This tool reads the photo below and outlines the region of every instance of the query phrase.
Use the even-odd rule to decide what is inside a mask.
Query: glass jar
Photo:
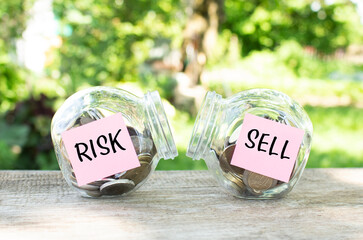
[[[164,109],[159,95],[157,91],[149,92],[140,98],[126,91],[120,89],[108,87],[95,87],[80,91],[68,98],[55,114],[52,120],[51,131],[52,139],[60,168],[67,183],[78,191],[84,197],[105,197],[126,195],[134,191],[144,183],[155,169],[160,159],[172,159],[177,156],[177,151]],[[109,176],[98,179],[85,185],[78,185],[76,175],[73,168],[65,147],[62,137],[62,133],[71,129],[77,128],[81,126],[87,126],[87,124],[116,114],[121,113],[123,121],[125,124],[133,146],[140,166],[126,171],[116,173]],[[128,159],[120,159],[119,161],[128,161]]]
[[[208,91],[197,117],[187,151],[187,155],[195,160],[204,159],[210,171],[219,183],[222,186],[235,196],[240,198],[251,199],[269,199],[282,197],[291,191],[300,178],[307,162],[310,151],[313,129],[312,124],[308,116],[302,107],[286,95],[278,91],[266,89],[254,89],[243,91],[224,100],[221,95]],[[231,164],[231,160],[236,146],[236,142],[239,137],[244,119],[247,113],[297,128],[304,130],[302,138],[301,145],[297,145],[298,154],[292,170],[290,178],[286,183],[236,166]]]

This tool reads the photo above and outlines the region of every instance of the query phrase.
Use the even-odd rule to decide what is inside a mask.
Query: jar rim
[[[158,153],[160,158],[169,159],[174,159],[178,154],[171,129],[164,108],[159,94],[156,90],[152,92],[147,92],[144,96],[145,107],[146,115],[149,121],[148,122],[152,137],[156,147]]]
[[[214,91],[208,91],[203,101],[202,105],[195,121],[195,125],[194,125],[191,137],[188,146],[186,155],[194,160],[199,160],[202,158],[203,154],[211,145],[211,134],[214,130],[215,126],[215,117],[220,106],[216,103],[223,97]]]

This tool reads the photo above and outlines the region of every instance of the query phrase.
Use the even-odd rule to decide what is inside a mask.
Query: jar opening
[[[164,108],[161,101],[159,93],[156,91],[148,92],[144,97],[146,115],[148,119],[150,131],[158,153],[160,158],[169,159],[174,159],[178,155],[176,147],[170,127],[166,116]]]
[[[197,116],[190,141],[188,147],[186,155],[194,160],[200,160],[205,152],[211,145],[211,139],[215,126],[216,116],[220,106],[217,102],[222,98],[221,95],[217,94],[213,91],[214,92],[208,92],[203,101],[202,107]]]

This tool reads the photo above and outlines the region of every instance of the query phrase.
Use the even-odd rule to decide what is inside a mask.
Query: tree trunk
[[[223,8],[224,0],[194,0],[193,5],[193,12],[191,18],[189,19],[183,32],[184,40],[182,48],[183,71],[190,79],[190,85],[191,87],[200,83],[200,75],[207,60],[207,59],[211,54],[217,40],[219,23],[221,20],[223,13]]]
[[[215,46],[217,40],[219,23],[223,15],[223,10],[224,0],[194,0],[193,5],[193,12],[187,23],[183,32],[184,39],[181,51],[182,51],[182,62],[183,66],[182,70],[183,74],[180,74],[177,78],[178,85],[175,90],[174,104],[180,108],[188,111],[193,114],[196,114],[198,109],[201,104],[206,91],[204,87],[200,86],[200,77],[207,60]]]

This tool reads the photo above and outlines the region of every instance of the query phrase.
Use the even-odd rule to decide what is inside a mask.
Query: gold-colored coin
[[[100,187],[100,191],[102,195],[120,195],[128,192],[134,188],[135,186],[134,182],[130,180],[126,179],[118,179],[120,180],[116,180],[108,182],[104,184]]]
[[[230,164],[232,159],[236,144],[231,144],[233,145],[230,145],[226,148],[224,150],[219,159],[221,168],[225,172],[232,172],[240,177],[244,176],[243,175],[244,169],[234,166]]]
[[[151,167],[149,163],[141,163],[140,161],[141,165],[141,166],[134,169],[128,170],[126,174],[121,177],[124,179],[129,179],[131,180],[137,185],[145,179],[147,178],[151,171]]]
[[[277,180],[260,174],[253,172],[245,170],[245,171],[243,179],[244,182],[247,186],[256,191],[263,191],[271,188],[277,185]]]
[[[224,177],[234,184],[236,189],[239,191],[242,191],[246,189],[246,187],[242,180],[236,177],[230,173],[223,173]]]
[[[124,179],[128,179],[132,180],[135,184],[136,185],[143,181],[143,180],[147,178],[151,171],[151,166],[152,158],[150,154],[139,154],[138,157],[140,162],[140,166],[136,168],[128,170],[121,178]]]
[[[152,158],[151,154],[145,153],[141,153],[143,154],[139,154],[138,157],[138,158],[140,162],[140,164],[145,163],[150,164],[152,160]]]

